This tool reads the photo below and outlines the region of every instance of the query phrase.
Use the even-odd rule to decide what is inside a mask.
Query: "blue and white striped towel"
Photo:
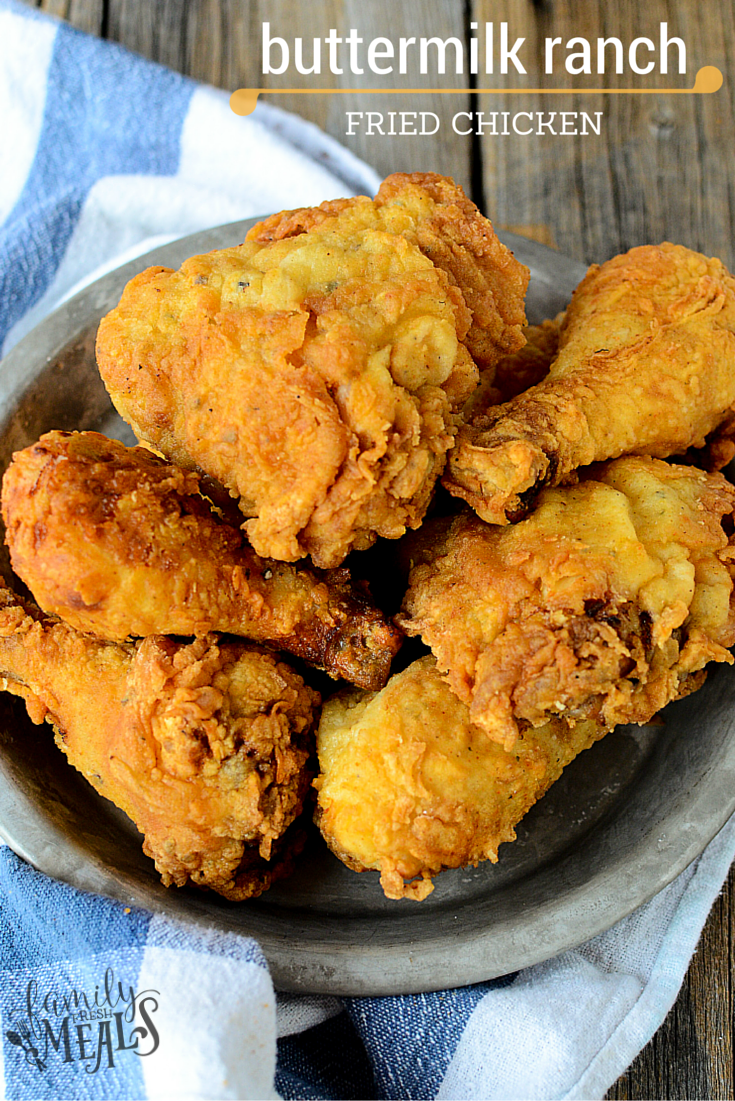
[[[577,950],[503,980],[428,995],[363,999],[275,996],[259,945],[243,937],[196,928],[73,890],[36,872],[0,846],[0,1082],[6,1098],[361,1098],[599,1098],[656,1030],[675,998],[703,924],[735,853],[735,820],[682,876],[631,917]],[[229,110],[227,96],[58,24],[11,0],[0,0],[0,343],[5,350],[90,275],[171,238],[215,224],[350,193],[375,191],[375,173],[309,124],[260,103],[253,117],[239,120]]]

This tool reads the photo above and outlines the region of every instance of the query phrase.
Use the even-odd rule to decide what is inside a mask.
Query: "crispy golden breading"
[[[722,470],[735,456],[735,408],[730,408],[715,430],[707,438],[703,447],[691,447],[681,456],[676,456],[683,461],[688,462],[710,472]]]
[[[720,521],[733,513],[735,490],[723,476],[647,458],[629,457],[593,469],[579,485],[542,490],[535,512],[511,528],[488,525],[466,512],[432,533],[428,524],[419,536],[401,623],[408,634],[418,634],[430,646],[455,693],[470,706],[471,719],[508,750],[516,741],[521,719],[539,726],[553,715],[598,721],[609,729],[618,723],[645,723],[668,702],[699,686],[707,661],[733,662],[727,648],[735,643],[731,558],[734,553]]]
[[[317,737],[321,776],[314,782],[319,791],[317,821],[330,849],[354,870],[379,869],[384,893],[393,900],[405,897],[422,900],[434,889],[430,880],[442,870],[496,860],[499,844],[515,839],[514,826],[560,775],[566,764],[606,732],[602,725],[589,721],[571,725],[557,718],[534,730],[525,724],[513,753],[507,752],[470,721],[470,709],[456,697],[430,657],[424,657],[390,679],[378,695],[348,690],[325,702]]]
[[[524,300],[530,273],[497,238],[489,221],[482,216],[475,205],[451,179],[432,173],[395,173],[385,179],[373,203],[382,212],[391,231],[403,235],[437,266],[447,273],[460,290],[471,315],[470,329],[462,339],[478,366],[485,372],[496,364],[499,358],[514,352],[523,345]],[[326,202],[315,208],[304,208],[275,214],[249,231],[247,239],[264,243],[296,236],[349,208],[356,200],[343,199]],[[404,212],[413,206],[417,215],[407,219]]]
[[[201,635],[213,630],[233,633],[286,650],[364,688],[377,689],[385,683],[402,635],[351,581],[347,569],[327,573],[260,558],[246,543],[241,532],[220,520],[201,496],[198,476],[172,466],[142,448],[128,448],[97,433],[50,432],[26,450],[16,453],[3,479],[3,514],[12,566],[45,611],[57,615],[76,628],[113,640],[154,634]]]
[[[320,698],[285,664],[265,650],[210,635],[186,644],[164,636],[152,636],[135,645],[97,641],[41,613],[4,588],[0,589],[0,687],[24,698],[32,721],[53,723],[58,745],[95,789],[126,812],[145,836],[144,851],[153,858],[165,885],[195,883],[237,901],[258,894],[287,869],[289,840],[283,835],[302,809],[311,778],[305,766],[313,747],[314,713]]]
[[[443,482],[450,492],[466,500],[487,522],[505,524],[524,516],[544,485],[557,485],[575,468],[624,454],[675,455],[704,445],[705,439],[729,414],[735,402],[735,282],[721,262],[673,244],[639,247],[589,271],[573,295],[560,336],[559,351],[546,379],[506,404],[476,415],[459,433]]]
[[[449,180],[425,175],[389,178],[376,201],[360,198],[331,203],[316,211],[289,212],[254,230],[244,244],[187,260],[179,272],[153,267],[128,283],[119,305],[100,324],[97,347],[99,368],[115,405],[141,440],[183,467],[199,469],[222,482],[239,501],[256,552],[289,562],[309,554],[319,567],[338,566],[350,549],[366,549],[378,536],[396,538],[420,524],[454,438],[457,411],[478,383],[478,372],[467,348],[490,362],[522,344],[523,299],[528,273],[496,239],[490,225]]]
[[[551,365],[558,352],[560,331],[565,317],[563,311],[556,318],[545,320],[538,325],[528,326],[522,330],[527,342],[521,349],[499,360],[493,372],[486,372],[481,379],[480,384],[463,406],[461,418],[470,423],[474,416],[484,414],[488,407],[506,402],[538,383],[548,374]]]

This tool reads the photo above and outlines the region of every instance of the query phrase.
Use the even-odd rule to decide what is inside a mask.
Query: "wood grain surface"
[[[378,35],[455,36],[467,43],[474,23],[508,21],[513,36],[524,36],[523,59],[529,73],[511,78],[513,87],[549,86],[551,78],[543,74],[540,52],[545,37],[620,37],[625,43],[642,34],[657,40],[659,22],[667,21],[670,36],[681,36],[688,46],[688,74],[571,77],[558,64],[553,86],[624,87],[691,87],[698,67],[715,64],[724,73],[725,85],[716,95],[484,95],[475,91],[487,77],[402,75],[320,76],[322,87],[461,88],[458,95],[324,96],[272,96],[269,101],[314,121],[381,172],[430,169],[454,176],[495,221],[586,262],[601,261],[636,244],[671,239],[722,258],[732,269],[735,265],[732,217],[735,200],[734,113],[735,67],[735,6],[694,0],[617,0],[398,0],[154,0],[26,0],[84,30],[113,40],[183,73],[231,91],[243,86],[314,87],[314,77],[261,76],[260,25],[269,19],[273,35],[323,37],[332,28],[356,28],[366,40]],[[735,877],[732,873],[710,916],[680,995],[661,1029],[607,1095],[616,1099],[735,1098],[733,1031],[735,1023]],[[451,121],[459,111],[556,113],[582,111],[603,113],[600,136],[457,135]],[[346,134],[346,111],[433,111],[442,124],[435,137]]]

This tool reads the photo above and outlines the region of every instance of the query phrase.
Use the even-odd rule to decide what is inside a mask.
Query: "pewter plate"
[[[120,811],[98,796],[55,748],[50,728],[31,725],[19,700],[0,695],[0,833],[18,854],[42,871],[75,886],[126,902],[257,937],[267,956],[276,985],[285,990],[359,995],[409,993],[462,985],[505,974],[550,957],[610,927],[670,881],[698,855],[735,809],[735,672],[718,667],[700,692],[665,709],[665,725],[621,728],[580,756],[519,826],[517,842],[501,847],[499,864],[443,873],[426,902],[390,902],[383,897],[376,873],[354,874],[339,863],[314,836],[294,875],[257,900],[239,905],[193,889],[165,890],[140,847],[140,835]],[[50,429],[97,429],[132,443],[130,432],[112,409],[94,364],[93,346],[98,319],[116,303],[127,279],[151,264],[177,266],[189,255],[241,241],[251,221],[204,231],[158,249],[101,278],[51,315],[10,352],[0,367],[0,469],[4,469],[12,453]],[[584,269],[578,263],[535,243],[507,233],[503,238],[533,271],[527,311],[532,322],[556,314],[567,302]]]

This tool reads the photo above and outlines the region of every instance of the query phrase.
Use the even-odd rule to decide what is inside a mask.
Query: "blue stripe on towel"
[[[63,256],[91,186],[100,178],[114,174],[175,175],[179,166],[181,130],[195,86],[193,82],[108,43],[103,43],[60,25],[48,76],[45,113],[38,148],[26,185],[7,222],[0,252],[0,347],[9,328],[33,306],[48,288]]]
[[[90,895],[53,880],[38,872],[15,855],[9,848],[2,846],[0,850],[0,957],[4,969],[13,970],[36,966],[52,965],[59,959],[73,959],[95,953],[104,953],[107,948],[139,947],[145,945],[151,916],[147,911],[132,909],[127,914],[122,904]]]
[[[372,1065],[380,1097],[426,1101],[435,1097],[454,1055],[463,1033],[477,1005],[491,990],[508,985],[516,976],[512,975],[484,983],[432,993],[396,997],[352,998],[343,999],[347,1012],[364,1044]]]
[[[278,1061],[275,1086],[284,1101],[368,1101],[378,1096],[371,1066],[364,1047],[345,1012],[303,1032],[294,1034],[278,1041]]]

